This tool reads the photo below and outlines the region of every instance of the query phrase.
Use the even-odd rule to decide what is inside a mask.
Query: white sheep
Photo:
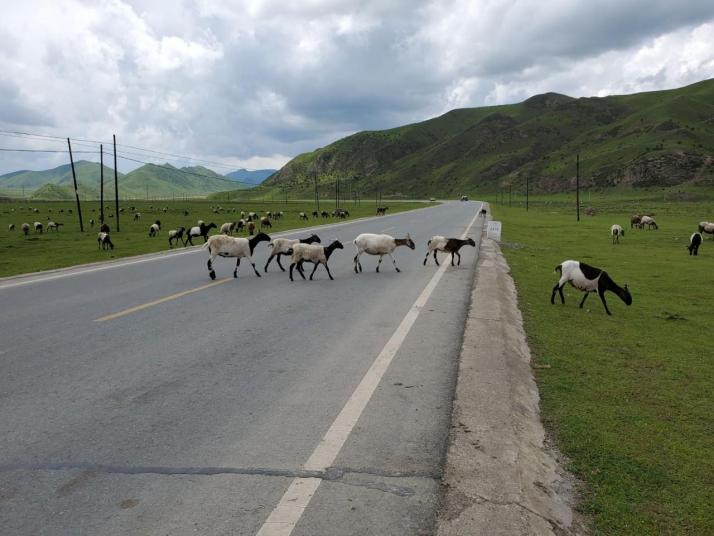
[[[149,237],[153,237],[157,236],[157,235],[160,230],[160,225],[157,223],[155,223],[150,226],[149,233]]]
[[[653,228],[656,230],[658,229],[658,226],[654,218],[645,215],[640,218],[640,220],[639,224],[640,228],[644,228],[646,224],[650,230]]]
[[[320,244],[320,239],[317,235],[313,234],[309,237],[304,239],[298,239],[278,238],[273,240],[268,247],[272,248],[271,254],[268,259],[263,270],[267,273],[268,267],[273,258],[277,257],[277,262],[281,270],[284,272],[285,270],[280,261],[280,257],[284,255],[290,255],[294,246],[300,243],[311,244],[316,242]]]
[[[290,280],[293,281],[293,270],[295,267],[303,279],[305,279],[304,272],[302,266],[304,262],[311,262],[315,265],[310,276],[311,281],[317,268],[321,263],[325,266],[330,280],[334,280],[330,272],[327,262],[335,249],[343,249],[342,243],[336,240],[329,245],[325,246],[313,244],[299,243],[292,248],[291,264],[289,270]]]
[[[700,221],[698,228],[700,233],[703,233],[712,234],[712,238],[714,239],[714,223],[706,221],[702,221],[701,223]]]
[[[21,229],[24,235],[27,236],[29,232],[30,228],[30,224],[28,223],[24,223],[21,225]]]
[[[357,236],[353,242],[356,250],[356,254],[354,258],[354,267],[355,273],[362,272],[362,267],[359,258],[362,253],[366,253],[372,255],[379,255],[379,259],[376,270],[378,272],[384,255],[389,255],[397,272],[401,272],[400,271],[392,254],[396,247],[401,246],[406,246],[413,250],[415,249],[415,245],[409,234],[403,239],[398,239],[386,234],[380,234],[364,233]]]
[[[227,222],[223,224],[222,224],[220,229],[220,233],[223,234],[232,235],[232,233],[236,226],[236,222]]]
[[[257,276],[261,277],[253,262],[252,255],[255,248],[258,243],[264,241],[270,241],[270,237],[266,234],[262,232],[251,238],[235,237],[220,234],[209,237],[203,247],[208,249],[210,256],[207,265],[211,279],[215,280],[216,276],[213,266],[216,256],[237,258],[235,269],[233,275],[237,279],[237,271],[241,258],[247,257]]]
[[[612,240],[612,244],[619,244],[619,238],[624,236],[624,229],[618,224],[613,224],[610,229],[610,233]]]

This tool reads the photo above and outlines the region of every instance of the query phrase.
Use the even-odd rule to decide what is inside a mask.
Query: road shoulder
[[[574,478],[560,466],[561,455],[548,445],[540,419],[538,390],[531,369],[531,357],[518,307],[516,289],[507,264],[497,244],[484,236],[481,242],[477,271],[463,340],[443,482],[444,494],[437,521],[438,536],[541,534],[585,534],[584,523],[572,512],[576,496]]]

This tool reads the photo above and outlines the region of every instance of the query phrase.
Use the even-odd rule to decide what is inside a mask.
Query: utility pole
[[[317,183],[317,177],[318,176],[314,175],[315,198],[318,212],[320,211],[319,197],[319,193]]]
[[[577,153],[576,158],[576,209],[577,221],[580,222],[580,206],[579,183],[579,153]]]
[[[104,223],[104,188],[103,167],[103,147],[100,143],[100,223]]]
[[[73,177],[73,181],[75,193],[77,209],[80,227],[80,231],[84,233],[80,202],[78,192],[76,176],[71,147],[70,139],[67,138],[70,160]]]
[[[114,172],[115,194],[115,207],[116,227],[117,233],[119,230],[119,205],[118,182],[117,160],[116,149],[116,137],[117,136],[113,135],[114,161]]]
[[[527,174],[526,179],[526,211],[530,210],[529,209],[529,177]]]
[[[509,183],[509,208],[511,208],[512,204],[512,183]]]

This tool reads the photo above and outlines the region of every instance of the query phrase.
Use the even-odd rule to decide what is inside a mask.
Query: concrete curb
[[[538,390],[530,368],[531,357],[518,307],[516,289],[498,244],[483,235],[480,246],[478,264],[462,346],[447,456],[443,480],[444,492],[435,534],[442,536],[505,535],[559,535],[586,534],[585,525],[573,514],[572,506],[576,499],[574,478],[566,473],[558,462],[560,454],[545,445],[545,434],[540,419]]]

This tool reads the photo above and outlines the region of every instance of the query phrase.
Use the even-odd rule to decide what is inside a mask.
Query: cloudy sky
[[[517,102],[537,93],[555,91],[574,96],[606,95],[672,88],[714,77],[714,0],[473,0],[469,1],[369,0],[237,1],[221,0],[26,0],[5,5],[0,23],[0,130],[108,141],[115,132],[119,143],[216,162],[212,169],[279,167],[296,154],[318,148],[355,131],[387,128],[430,118],[453,108]],[[21,169],[39,169],[67,163],[66,153],[0,153],[0,173]],[[60,139],[26,139],[0,132],[0,148],[65,149]],[[143,154],[135,158],[162,162],[170,158]],[[137,165],[127,161],[119,166],[125,170]],[[93,146],[77,144],[77,149],[96,150]]]

